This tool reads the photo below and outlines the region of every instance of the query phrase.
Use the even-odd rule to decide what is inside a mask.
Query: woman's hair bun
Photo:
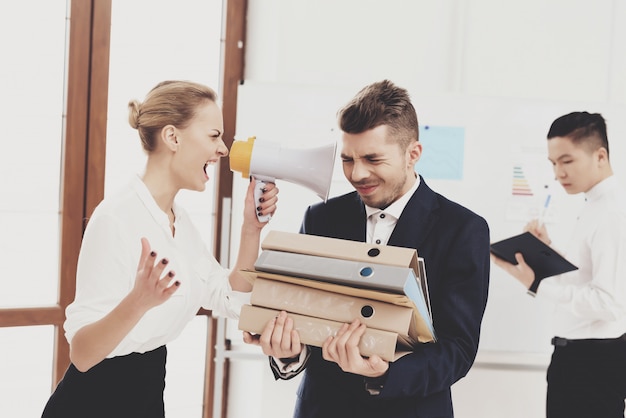
[[[140,104],[137,100],[133,99],[134,100],[129,101],[128,105],[129,111],[129,123],[132,128],[137,129],[138,129],[139,125],[139,122]]]

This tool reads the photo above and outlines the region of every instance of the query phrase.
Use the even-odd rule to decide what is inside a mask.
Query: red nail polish
[[[173,284],[175,284],[175,286],[180,286],[180,281],[177,281]]]
[[[170,278],[174,277],[175,273],[173,271],[169,271],[168,274],[168,275]]]
[[[151,251],[150,255],[151,257],[155,257],[156,255],[157,254],[153,251]]]
[[[169,261],[168,260],[164,258],[161,262],[163,263],[161,264],[168,264]]]

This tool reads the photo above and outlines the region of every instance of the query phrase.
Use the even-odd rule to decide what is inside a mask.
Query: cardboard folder
[[[386,265],[412,268],[419,278],[418,257],[416,249],[383,245],[376,245],[362,242],[303,234],[273,230],[268,232],[261,245],[262,250],[273,250],[341,259],[346,260],[371,262]]]
[[[397,349],[397,334],[389,331],[367,328],[359,343],[359,350],[361,355],[366,356],[379,355],[384,361],[393,361],[409,352],[408,348],[403,349]],[[321,347],[326,339],[335,334],[344,323],[297,314],[288,315],[294,320],[294,328],[299,332],[301,343]],[[278,315],[279,311],[250,305],[243,305],[238,326],[240,330],[260,334],[268,322]]]
[[[411,351],[406,348],[421,343],[435,342],[436,339],[428,297],[424,260],[418,257],[416,250],[401,247],[374,245],[361,242],[302,234],[277,231],[270,231],[261,244],[262,250],[321,257],[340,260],[340,264],[350,264],[354,267],[354,262],[400,267],[405,284],[410,282],[412,291],[395,291],[366,288],[329,282],[315,278],[302,277],[302,265],[297,263],[285,274],[257,270],[241,272],[254,286],[255,280],[267,280],[286,283],[359,299],[364,299],[391,304],[399,307],[410,308],[412,315],[407,339],[405,314],[397,314],[390,310],[389,322],[384,329],[373,328],[370,323],[366,331],[393,335],[392,339],[397,343],[394,354],[388,353],[380,356],[386,359],[396,359]],[[321,345],[328,335],[328,320],[337,330],[342,324],[353,321],[354,317],[341,321],[328,318],[329,312],[323,313],[323,317],[315,317],[317,313],[309,315],[293,312],[291,308],[270,308],[271,314],[263,316],[258,309],[267,309],[256,304],[273,304],[277,301],[257,300],[245,306],[240,319],[240,329],[259,334],[278,311],[286,310],[292,318],[298,318],[301,324],[308,324],[304,330],[308,333],[305,344]],[[400,330],[403,332],[388,331],[389,329]],[[254,321],[255,327],[251,327],[250,321]],[[324,338],[319,337],[320,332],[325,334]],[[312,301],[306,305],[319,303]],[[308,307],[294,310],[312,309]],[[253,313],[258,316],[252,318]]]
[[[426,322],[432,322],[427,295],[423,294],[423,289],[412,268],[406,267],[383,265],[378,263],[357,261],[272,250],[263,250],[255,264],[255,269],[259,271],[299,277],[353,287],[369,289],[401,294],[408,296]]]
[[[426,306],[430,320],[432,324],[432,315],[430,299],[426,272],[425,263],[424,259],[422,257],[418,257],[419,276],[419,280],[423,295],[425,300]]]
[[[404,294],[394,293],[375,290],[352,287],[316,280],[265,272],[253,271],[247,271],[245,270],[241,272],[253,285],[257,279],[266,279],[295,284],[307,287],[350,296],[360,298],[390,303],[399,306],[408,307],[412,309],[413,315],[413,325],[418,342],[425,343],[436,341],[435,331],[433,327],[432,320],[428,311],[425,307],[419,308],[416,305],[409,297]]]
[[[254,265],[256,270],[308,278],[356,287],[387,291],[395,293],[403,293],[410,297],[419,295],[422,299],[420,284],[413,268],[380,264],[370,261],[358,261],[273,250],[263,250]]]
[[[418,342],[417,328],[413,324],[414,319],[413,311],[410,307],[400,306],[385,302],[350,296],[343,294],[280,281],[261,278],[257,278],[254,282],[251,298],[252,305],[290,312],[303,315],[327,319],[343,323],[349,323],[357,318],[369,327],[397,333],[406,344],[412,345]]]

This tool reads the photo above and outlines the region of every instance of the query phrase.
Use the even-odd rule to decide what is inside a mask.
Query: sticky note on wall
[[[441,126],[433,126],[425,125],[420,128],[419,136],[424,148],[424,152],[415,167],[416,171],[426,179],[462,180],[463,176],[464,146],[464,142],[465,132],[463,127]]]

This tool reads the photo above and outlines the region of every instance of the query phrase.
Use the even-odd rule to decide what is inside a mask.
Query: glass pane
[[[0,394],[0,416],[17,418],[40,417],[51,392],[51,382],[53,358],[54,326],[31,326],[27,327],[0,328],[0,377]]]
[[[112,14],[105,185],[105,196],[126,185],[132,176],[143,173],[146,157],[141,147],[138,132],[130,127],[128,121],[128,103],[130,99],[143,99],[150,89],[160,81],[172,79],[190,80],[206,84],[218,91],[221,63],[222,0],[180,0],[175,2],[160,0],[113,1]],[[168,358],[165,395],[166,415],[172,418],[201,417],[202,413],[207,322],[206,317],[199,317],[192,321],[177,340],[168,345]],[[212,248],[215,176],[209,173],[211,179],[203,193],[182,191],[178,197],[178,203],[185,207],[198,226],[209,248]]]
[[[13,1],[0,3],[0,49],[3,55],[0,71],[0,89],[3,99],[0,103],[5,149],[0,155],[0,218],[0,260],[5,270],[0,279],[0,307],[12,307],[28,305],[44,305],[56,303],[58,282],[60,164],[62,141],[67,0],[38,0],[25,2]]]
[[[111,46],[109,82],[105,195],[124,186],[133,175],[144,172],[145,155],[141,147],[137,131],[131,128],[128,122],[128,103],[130,99],[143,99],[150,89],[160,81],[172,79],[188,80],[203,83],[218,91],[219,85],[221,62],[222,0],[180,0],[175,3],[161,0],[135,0],[131,2],[116,1],[112,8]],[[208,245],[212,247],[212,217],[214,209],[215,175],[209,174],[211,179],[203,193],[182,191],[178,197],[179,204],[183,205],[194,219],[206,239]]]

